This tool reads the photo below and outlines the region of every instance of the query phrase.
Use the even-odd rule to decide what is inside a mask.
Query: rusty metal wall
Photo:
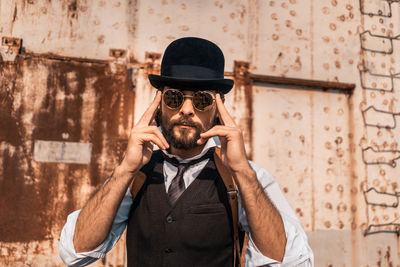
[[[0,62],[1,91],[0,134],[1,139],[0,190],[0,215],[1,265],[13,266],[17,263],[36,263],[41,266],[46,263],[50,266],[59,261],[57,254],[57,241],[59,233],[68,213],[83,205],[87,198],[112,170],[119,159],[126,143],[128,126],[132,120],[134,97],[126,68],[121,68],[117,73],[110,73],[108,65],[69,62],[32,58],[25,58],[21,56],[13,62]],[[49,162],[38,162],[33,155],[33,151],[38,148],[34,143],[38,141],[58,141],[67,144],[75,142],[92,144],[90,164],[62,163],[62,156]]]
[[[197,0],[117,1],[64,0],[56,1],[34,0],[0,0],[0,35],[2,39],[0,69],[0,266],[63,266],[58,254],[58,238],[67,214],[83,205],[90,195],[107,177],[121,157],[131,125],[146,108],[155,93],[146,79],[147,73],[158,73],[161,53],[172,40],[185,36],[204,37],[217,43],[225,53],[227,76],[235,79],[236,86],[225,102],[244,132],[249,156],[275,176],[306,231],[315,256],[315,266],[400,266],[398,159],[400,155],[397,124],[400,108],[398,101],[399,79],[399,2],[383,0],[247,0]],[[353,94],[310,89],[303,86],[274,84],[252,80],[248,73],[356,84]],[[125,262],[125,246],[121,241],[112,252],[93,266],[123,266]],[[70,154],[83,148],[90,153],[90,162],[86,163]],[[68,155],[54,157],[60,144],[71,150]]]

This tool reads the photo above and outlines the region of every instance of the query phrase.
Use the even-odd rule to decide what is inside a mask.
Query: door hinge
[[[1,45],[0,50],[1,56],[3,61],[15,61],[16,56],[19,54],[21,48],[22,42],[22,38],[8,37],[3,36]]]

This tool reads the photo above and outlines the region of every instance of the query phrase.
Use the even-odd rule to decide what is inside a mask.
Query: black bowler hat
[[[160,90],[165,86],[167,86],[178,89],[203,90],[215,90],[225,94],[229,92],[233,87],[234,81],[230,79],[224,79],[224,56],[220,48],[212,42],[204,39],[192,37],[186,37],[173,41],[166,49],[161,64],[161,75],[157,75],[149,74],[148,77],[152,85]]]

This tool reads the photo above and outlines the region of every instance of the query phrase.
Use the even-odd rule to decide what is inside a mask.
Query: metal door
[[[126,66],[118,67],[112,72],[108,63],[96,61],[90,62],[80,62],[72,58],[54,59],[39,56],[19,55],[14,62],[0,62],[1,97],[0,114],[0,242],[0,266],[22,266],[26,263],[35,266],[53,266],[60,263],[57,248],[59,234],[68,214],[84,205],[91,193],[103,182],[120,160],[126,144],[133,117],[134,97],[131,80]],[[124,263],[124,250],[122,245],[122,249],[116,249],[116,256],[113,262],[114,266]],[[90,155],[85,157],[77,155]]]

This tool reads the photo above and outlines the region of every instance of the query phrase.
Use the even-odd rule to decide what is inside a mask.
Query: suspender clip
[[[226,194],[231,195],[237,195],[238,194],[238,190],[231,190],[226,192],[228,193]]]

